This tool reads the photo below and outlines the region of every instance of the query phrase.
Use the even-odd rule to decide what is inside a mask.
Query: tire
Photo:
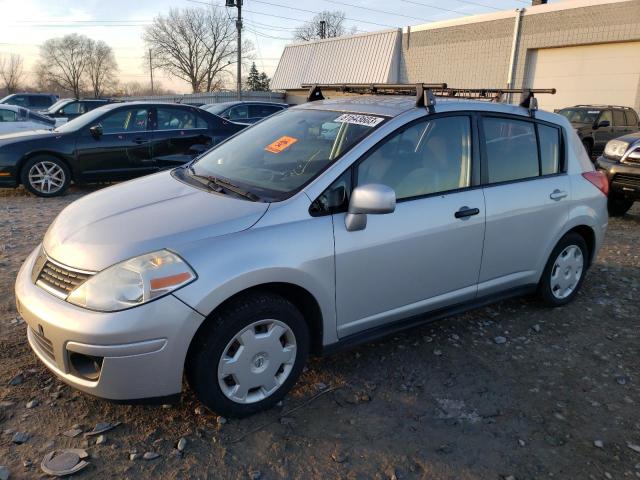
[[[610,195],[607,204],[609,216],[614,217],[619,217],[625,215],[632,206],[635,200],[630,200],[620,196],[614,195]]]
[[[67,189],[70,183],[71,178],[70,171],[66,164],[61,160],[55,157],[46,155],[38,155],[27,161],[22,167],[20,176],[21,182],[28,191],[40,197],[52,197],[62,195]]]
[[[591,160],[593,160],[593,156],[592,158],[593,152],[593,145],[591,141],[586,139],[582,141],[583,145],[588,156]]]
[[[583,237],[575,232],[570,232],[561,238],[551,254],[543,272],[538,288],[538,293],[545,304],[550,307],[558,307],[567,304],[573,300],[582,285],[589,263],[589,249]],[[561,254],[565,260],[561,261]]]
[[[239,298],[212,315],[199,331],[189,349],[186,370],[187,380],[201,403],[214,412],[227,417],[244,417],[269,408],[281,400],[292,387],[301,373],[308,357],[310,340],[308,326],[302,315],[294,305],[282,297],[266,292],[259,292]]]

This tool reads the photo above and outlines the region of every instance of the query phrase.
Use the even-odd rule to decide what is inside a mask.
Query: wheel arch
[[[60,153],[46,150],[37,150],[25,154],[18,163],[16,171],[16,176],[18,184],[22,184],[21,178],[23,169],[25,164],[30,160],[36,157],[41,156],[46,156],[53,157],[59,160],[65,164],[68,169],[70,173],[71,180],[75,181],[74,171],[71,165],[68,160],[62,155]]]
[[[296,284],[285,282],[270,282],[251,286],[235,293],[222,302],[209,313],[199,327],[190,342],[186,359],[187,362],[190,356],[191,349],[197,339],[207,324],[212,321],[214,314],[240,298],[259,292],[267,292],[281,296],[290,302],[300,311],[308,325],[311,340],[310,351],[314,354],[319,355],[322,350],[324,329],[323,324],[323,317],[319,302],[308,290]]]
[[[562,237],[570,233],[576,233],[580,235],[585,241],[589,250],[588,255],[588,263],[587,268],[591,265],[594,259],[595,252],[596,246],[596,238],[594,229],[590,226],[583,224],[574,227],[567,231]]]

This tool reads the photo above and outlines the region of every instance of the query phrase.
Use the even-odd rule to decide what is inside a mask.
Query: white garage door
[[[629,106],[639,109],[640,77],[640,42],[627,42],[571,47],[540,49],[531,53],[529,60],[527,80],[525,84],[537,88],[557,88],[557,95],[540,95],[539,100],[540,109],[551,110],[579,104],[607,104]]]

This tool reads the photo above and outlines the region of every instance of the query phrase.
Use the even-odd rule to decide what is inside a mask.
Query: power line
[[[422,21],[428,21],[428,19],[396,13],[362,6],[348,3],[335,0],[325,0],[323,1],[338,5],[354,7],[359,9],[366,10],[378,13],[381,13],[389,15],[393,15]]]
[[[434,6],[434,5],[417,2],[410,0],[400,0],[404,2],[412,4],[426,7],[448,12],[464,15],[467,16],[472,14],[464,12],[463,12],[442,7]]]
[[[504,9],[497,7],[480,3],[474,2],[467,0],[456,0],[459,2],[472,5],[478,6],[495,10],[499,11]]]

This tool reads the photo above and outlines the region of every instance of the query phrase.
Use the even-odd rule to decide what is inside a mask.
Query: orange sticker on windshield
[[[272,153],[279,153],[283,151],[298,141],[297,139],[292,137],[287,136],[283,136],[278,139],[266,147],[265,146],[265,150]]]

